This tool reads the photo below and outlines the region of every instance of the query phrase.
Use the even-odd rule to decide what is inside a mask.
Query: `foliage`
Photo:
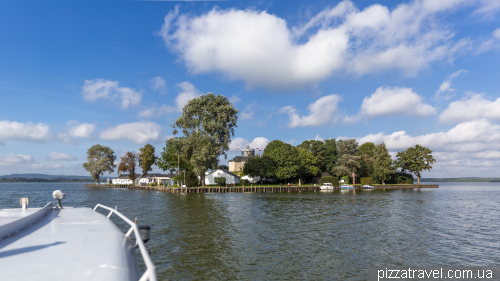
[[[392,174],[391,179],[387,182],[390,184],[402,184],[400,183],[407,184],[413,184],[413,180],[414,180],[412,175],[407,173],[399,172],[394,172],[396,173]]]
[[[322,183],[320,184],[328,183],[332,183],[333,186],[339,186],[339,181],[337,177],[331,176],[325,176],[327,177],[322,177],[320,181]]]
[[[370,177],[361,177],[360,180],[361,185],[372,185],[373,183],[372,178]]]
[[[333,169],[333,173],[338,176],[349,176],[359,168],[361,167],[361,166],[357,160],[361,157],[348,154],[343,154],[338,160],[337,166]]]
[[[142,174],[143,176],[147,175],[147,171],[152,171],[152,166],[156,164],[157,160],[157,158],[155,155],[155,147],[154,147],[150,144],[146,144],[144,147],[140,148],[138,160],[139,161],[139,165],[142,169]]]
[[[303,179],[310,176],[315,176],[321,172],[318,166],[318,164],[312,152],[308,152],[307,150],[299,148],[300,166],[298,174],[299,179]]]
[[[375,159],[373,164],[374,170],[374,177],[377,178],[377,181],[383,183],[391,178],[391,174],[393,173],[392,166],[392,159],[384,143],[380,143],[382,144],[377,145],[375,153]]]
[[[323,141],[313,140],[306,140],[296,147],[300,149],[304,149],[307,153],[311,154],[314,159],[315,162],[320,171],[326,171],[327,159],[325,144]]]
[[[226,165],[220,165],[218,166],[220,169],[229,170],[229,167]]]
[[[365,154],[371,156],[369,157],[374,157],[375,153],[375,148],[376,150],[375,144],[371,142],[365,142],[367,143],[363,143],[359,148],[359,152],[362,156],[363,155]]]
[[[325,170],[321,170],[331,173],[334,173],[332,172],[336,165],[337,158],[337,148],[335,139],[327,139],[324,141],[325,153]]]
[[[349,183],[349,176],[342,176],[344,177],[340,178],[344,180],[344,183]]]
[[[359,145],[356,141],[356,139],[350,139],[346,140],[338,140],[337,143],[337,154],[340,158],[344,155],[348,155],[357,156],[359,153]]]
[[[275,177],[281,180],[287,180],[295,178],[299,175],[301,164],[299,152],[297,148],[291,145],[278,140],[274,140],[268,144],[264,150],[263,156],[271,158],[275,164],[275,168],[274,173]]]
[[[181,116],[177,118],[172,126],[174,129],[174,135],[179,132],[175,128],[181,129],[184,136],[182,143],[183,150],[190,150],[191,154],[189,161],[192,166],[195,173],[200,176],[202,186],[205,186],[205,171],[217,162],[219,156],[223,155],[227,158],[226,152],[229,150],[230,137],[234,135],[234,129],[236,126],[238,109],[237,111],[225,96],[209,93],[196,98],[192,99],[185,105]]]
[[[199,185],[199,181],[197,175],[192,171],[187,170],[184,174],[184,172],[181,172],[179,176],[175,176],[171,179],[177,184],[178,182],[179,186],[184,185],[186,185],[186,187],[196,187]]]
[[[161,155],[157,160],[157,166],[164,171],[168,170],[172,173],[177,170],[179,164],[181,172],[183,170],[193,170],[193,166],[189,163],[190,155],[190,150],[184,150],[179,154],[179,149],[182,150],[183,144],[183,137],[174,137],[166,140],[166,144]]]
[[[263,156],[257,155],[249,159],[245,164],[243,168],[243,173],[251,177],[260,177],[261,184],[263,184],[263,177],[269,178],[274,175],[274,163],[272,159],[267,156]]]
[[[130,180],[135,180],[136,178],[135,170],[138,159],[139,158],[137,153],[133,152],[127,152],[122,158],[121,156],[121,161],[118,167],[118,171],[122,173],[127,172],[129,173],[129,176],[128,176]]]
[[[404,151],[402,151],[397,154],[397,158],[395,166],[401,169],[401,172],[405,172],[407,170],[417,176],[417,184],[420,184],[421,171],[426,170],[430,171],[432,168],[431,164],[436,162],[432,155],[432,151],[428,148],[418,144],[413,147],[411,147]]]
[[[225,186],[226,184],[226,178],[224,177],[214,177],[214,179],[215,183],[219,185],[220,186]]]
[[[105,172],[112,173],[116,167],[114,164],[116,157],[113,150],[109,147],[104,146],[97,144],[90,147],[87,151],[87,162],[83,163],[83,167],[89,172],[97,184],[100,176],[104,175]]]

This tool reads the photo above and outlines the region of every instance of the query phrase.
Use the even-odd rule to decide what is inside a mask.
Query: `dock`
[[[170,188],[142,185],[107,185],[85,184],[85,187],[112,188],[120,188],[144,190],[172,193],[218,193],[241,192],[285,192],[308,191],[316,191],[320,190],[320,186],[306,186],[308,185],[300,186],[272,186],[252,185],[240,187],[232,186],[221,187],[217,186],[194,187],[190,188]],[[439,188],[439,185],[410,184],[392,185],[386,184],[388,185],[374,185],[374,190],[397,190],[404,189],[427,188]],[[356,186],[355,190],[362,190],[360,186]],[[334,190],[340,190],[339,187],[334,187]]]

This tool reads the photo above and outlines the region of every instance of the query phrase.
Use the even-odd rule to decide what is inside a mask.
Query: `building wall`
[[[225,177],[226,179],[226,183],[229,184],[238,184],[240,183],[240,179],[221,170],[216,170],[216,171],[210,174],[205,177],[205,184],[207,185],[216,184],[214,178],[217,177]]]
[[[242,171],[243,169],[244,163],[246,162],[229,162],[229,171],[231,172],[235,172]]]

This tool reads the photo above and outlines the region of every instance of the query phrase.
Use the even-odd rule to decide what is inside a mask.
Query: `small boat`
[[[354,186],[349,186],[349,184],[342,184],[344,185],[340,186],[340,190],[343,191],[349,191],[354,190]]]
[[[25,197],[20,200],[21,209],[0,209],[0,280],[118,280],[142,280],[157,281],[156,269],[149,256],[148,251],[144,243],[149,240],[150,227],[137,225],[115,209],[97,204],[94,209],[80,207],[76,208],[70,207],[62,208],[60,202],[66,195],[57,189],[53,194],[54,199],[58,200],[58,206],[53,208],[53,203],[49,202],[43,208],[27,208],[29,204],[29,198]],[[130,228],[125,235],[109,218],[114,214],[123,220]],[[136,256],[137,248],[142,257],[146,270],[141,274]],[[95,211],[99,208],[108,212],[107,216]],[[131,240],[131,234],[135,237],[135,241]]]
[[[325,183],[319,188],[322,190],[333,190],[334,188],[332,184],[333,183]]]
[[[374,188],[375,187],[367,184],[365,185],[364,186],[363,184],[362,189],[370,190],[373,190]]]

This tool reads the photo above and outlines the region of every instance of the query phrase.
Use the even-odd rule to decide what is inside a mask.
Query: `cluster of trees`
[[[118,166],[118,173],[119,177],[123,173],[129,173],[129,179],[133,180],[136,179],[136,166],[142,167],[142,175],[146,176],[148,171],[152,171],[152,166],[156,164],[157,158],[155,155],[155,148],[150,144],[146,144],[144,147],[140,148],[139,152],[130,151],[126,152]],[[97,144],[90,147],[87,151],[87,161],[82,166],[88,171],[89,171],[92,177],[95,181],[97,183],[99,179],[105,172],[112,173],[117,166],[115,164],[116,157],[113,150],[109,147]]]
[[[394,161],[383,143],[378,145],[368,142],[361,145],[354,139],[342,140],[328,139],[323,141],[307,140],[295,147],[279,140],[271,141],[264,150],[263,155],[250,158],[245,164],[243,173],[252,177],[273,178],[283,182],[296,180],[301,181],[318,175],[322,172],[327,172],[338,177],[350,176],[355,172],[357,181],[362,177],[371,177],[374,182],[381,183],[388,181],[399,182],[406,177],[411,177],[407,172],[415,174],[420,184],[420,175],[423,170],[430,170],[434,161],[431,149],[418,145],[398,153]],[[184,107],[181,115],[172,124],[174,136],[181,132],[183,136],[168,139],[160,157],[155,157],[155,148],[148,143],[138,152],[127,152],[118,166],[119,173],[128,172],[131,180],[135,179],[135,171],[137,163],[142,169],[142,174],[146,175],[155,164],[164,171],[178,172],[178,177],[184,177],[186,184],[190,180],[191,184],[196,184],[199,178],[203,186],[205,182],[205,172],[209,169],[217,169],[219,157],[223,155],[226,159],[230,141],[236,127],[238,109],[237,111],[226,97],[210,93],[190,100]],[[97,144],[89,148],[87,160],[83,165],[96,181],[106,172],[114,173],[116,156],[111,148]]]
[[[362,177],[371,177],[375,183],[383,183],[387,182],[400,183],[414,178],[406,172],[414,173],[420,183],[421,171],[433,169],[431,165],[435,162],[431,149],[418,145],[398,153],[396,159],[393,160],[384,143],[377,145],[370,142],[365,143],[360,146],[355,139],[342,140],[328,139],[324,141],[314,140],[307,140],[297,146],[293,146],[276,139],[269,143],[262,156],[253,157],[246,162],[243,171],[245,175],[261,178],[261,184],[263,178],[273,178],[279,181],[303,181],[307,178],[316,176],[323,172],[327,172],[338,177],[348,176],[351,180],[354,172],[357,182]]]

